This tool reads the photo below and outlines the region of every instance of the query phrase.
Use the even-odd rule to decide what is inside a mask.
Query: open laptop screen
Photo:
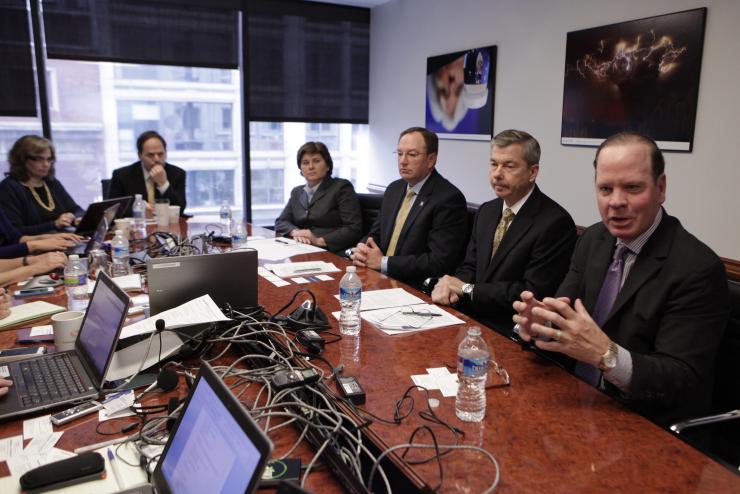
[[[98,387],[101,383],[106,371],[106,366],[117,342],[120,327],[126,315],[129,301],[128,297],[108,276],[101,272],[81,326],[76,348],[84,357],[94,375]]]
[[[256,475],[262,475],[257,471],[263,456],[250,438],[243,426],[239,424],[206,379],[200,379],[186,408],[179,424],[162,459],[161,472],[170,492],[177,494],[228,493],[245,493]]]

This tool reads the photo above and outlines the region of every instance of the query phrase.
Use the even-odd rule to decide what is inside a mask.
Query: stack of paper
[[[325,251],[322,248],[311,245],[299,243],[291,239],[283,238],[264,239],[252,241],[248,241],[247,247],[257,250],[259,259],[274,261],[281,260],[297,255],[306,254]]]
[[[341,271],[333,263],[329,263],[322,261],[313,261],[309,262],[300,262],[276,264],[265,264],[264,267],[282,278],[290,277],[311,275],[320,273],[337,272]]]
[[[130,275],[114,277],[112,279],[119,287],[125,291],[142,291],[141,274],[130,274]],[[95,281],[89,281],[88,284],[88,293],[91,294],[93,293],[95,285]]]
[[[225,316],[215,303],[210,296],[206,294],[177,307],[160,313],[147,319],[142,320],[123,328],[120,337],[122,339],[137,335],[150,333],[156,330],[155,320],[162,319],[165,321],[166,328],[170,329],[178,327],[221,321],[227,321],[230,319]]]

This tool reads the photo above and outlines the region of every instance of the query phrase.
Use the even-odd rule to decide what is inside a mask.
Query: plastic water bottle
[[[141,194],[135,194],[135,198],[132,209],[133,215],[133,239],[139,239],[146,238],[146,204]]]
[[[129,274],[129,244],[128,239],[124,237],[122,230],[116,230],[115,235],[111,242],[111,249],[112,263],[110,269],[111,273],[111,277],[124,276]]]
[[[339,290],[341,310],[340,321],[340,334],[353,336],[359,334],[361,325],[360,312],[362,287],[362,283],[356,272],[356,266],[347,266],[345,275],[342,278],[339,285]]]
[[[223,199],[219,213],[220,221],[223,231],[222,236],[231,236],[230,230],[231,226],[232,215],[232,211],[228,201]]]
[[[247,233],[242,222],[237,220],[233,222],[231,229],[232,249],[236,250],[247,246]]]
[[[481,337],[481,331],[479,327],[474,326],[469,328],[467,335],[459,345],[457,362],[458,388],[455,405],[456,416],[460,419],[467,422],[481,422],[485,415],[486,400],[485,389],[489,357],[487,345]]]
[[[87,284],[87,271],[80,260],[78,255],[73,254],[69,256],[67,264],[64,271],[64,285],[66,290],[69,310],[83,310],[87,307],[89,300]]]

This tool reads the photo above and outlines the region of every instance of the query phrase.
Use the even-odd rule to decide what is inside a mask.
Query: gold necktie
[[[398,212],[390,241],[389,246],[386,252],[386,256],[394,256],[395,251],[400,234],[411,208],[413,199],[416,194],[413,189],[409,189]]]
[[[491,259],[494,256],[505,234],[507,229],[514,217],[514,215],[510,208],[506,208],[503,213],[502,217],[495,231],[492,250]]]
[[[154,205],[155,199],[155,188],[153,179],[151,177],[147,177],[146,181],[147,197],[147,201],[150,205]]]

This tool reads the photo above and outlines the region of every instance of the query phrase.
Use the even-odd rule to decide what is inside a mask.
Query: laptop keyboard
[[[86,390],[73,366],[68,354],[52,355],[48,358],[34,359],[19,363],[19,372],[13,376],[14,383],[23,406],[32,406],[56,401],[81,394]]]

